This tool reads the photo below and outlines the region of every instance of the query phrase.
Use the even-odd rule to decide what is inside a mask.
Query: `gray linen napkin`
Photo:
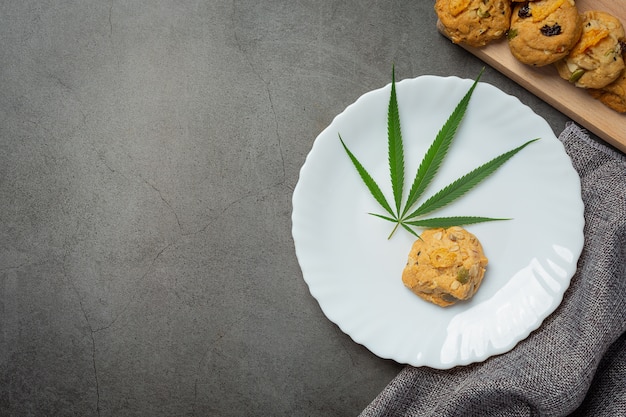
[[[592,140],[575,123],[569,123],[559,137],[581,178],[583,199],[585,206],[585,242],[577,270],[559,308],[545,320],[542,326],[508,353],[493,357],[481,363],[444,370],[406,366],[362,413],[361,417],[384,416],[601,416],[626,416],[626,156]]]

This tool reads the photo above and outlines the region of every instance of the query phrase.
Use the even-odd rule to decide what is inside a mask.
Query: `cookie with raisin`
[[[414,243],[408,256],[408,260],[402,274],[402,280],[405,286],[422,299],[443,307],[451,305],[459,301],[469,299],[475,294],[482,282],[488,261],[484,254],[482,246],[477,237],[461,227],[451,227],[447,229],[441,228],[425,230]]]
[[[625,64],[621,48],[625,40],[625,32],[620,20],[614,16],[604,11],[587,11],[582,14],[583,24],[582,34],[578,42],[566,57],[555,63],[557,69],[560,76],[578,87],[599,89],[608,85],[617,79],[625,68]]]
[[[509,27],[511,15],[511,5],[510,0],[436,0],[434,7],[440,23],[440,27],[446,36],[455,43],[460,43],[474,47],[481,47],[504,36]]]
[[[582,21],[574,0],[541,0],[533,2],[516,3],[513,9],[510,27],[507,37],[511,53],[517,60],[525,64],[540,67],[551,64],[565,57],[569,53],[581,36],[582,30]]]

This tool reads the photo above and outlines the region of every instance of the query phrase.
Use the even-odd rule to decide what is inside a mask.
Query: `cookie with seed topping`
[[[582,21],[574,0],[541,0],[533,2],[518,3],[513,7],[511,22],[507,37],[511,53],[517,60],[525,64],[539,67],[551,64],[565,57],[571,50],[580,38],[582,31]]]
[[[620,20],[607,12],[599,11],[587,11],[582,14],[583,26],[582,35],[576,45],[565,58],[555,63],[557,69],[560,76],[578,87],[599,89],[608,85],[617,79],[625,68],[625,64],[622,54],[622,49],[625,39],[625,32]]]
[[[434,8],[439,19],[441,31],[456,44],[460,43],[474,47],[481,47],[504,36],[509,27],[511,15],[511,5],[510,0],[436,0]]]
[[[454,226],[447,229],[441,228],[426,230],[420,235],[420,239],[415,241],[408,256],[408,260],[402,274],[402,280],[405,286],[422,299],[443,307],[451,305],[461,300],[466,300],[474,296],[482,282],[488,261],[484,254],[482,246],[478,239],[472,234],[463,228]]]

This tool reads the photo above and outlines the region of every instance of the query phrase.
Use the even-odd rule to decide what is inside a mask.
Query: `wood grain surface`
[[[583,89],[575,87],[560,77],[553,65],[537,68],[520,63],[511,55],[506,38],[483,47],[475,48],[464,45],[459,45],[543,100],[564,114],[608,143],[626,153],[626,115],[616,112],[594,99]],[[612,14],[626,24],[626,0],[578,0],[576,4],[581,12],[587,10],[601,10]]]

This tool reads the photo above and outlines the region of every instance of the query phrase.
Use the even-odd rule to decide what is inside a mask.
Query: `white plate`
[[[317,138],[303,166],[293,196],[292,230],[297,257],[305,280],[326,316],[354,340],[381,357],[412,365],[445,369],[484,360],[490,356],[507,352],[539,326],[559,305],[573,275],[582,249],[584,220],[579,178],[561,144],[545,121],[517,99],[482,81],[475,90],[467,112],[440,172],[425,194],[425,198],[468,171],[498,155],[538,136],[542,139],[525,148],[481,184],[460,199],[429,216],[471,215],[510,218],[514,220],[466,226],[481,240],[489,262],[482,286],[472,299],[444,309],[424,301],[404,287],[400,277],[414,238],[403,229],[387,240],[393,224],[367,214],[371,212],[382,213],[356,172],[338,140],[338,133],[392,201],[387,159],[387,113],[390,85],[365,94],[338,116]],[[455,77],[421,76],[396,83],[404,145],[407,182],[412,180],[422,156],[456,105],[471,85],[472,81]]]

